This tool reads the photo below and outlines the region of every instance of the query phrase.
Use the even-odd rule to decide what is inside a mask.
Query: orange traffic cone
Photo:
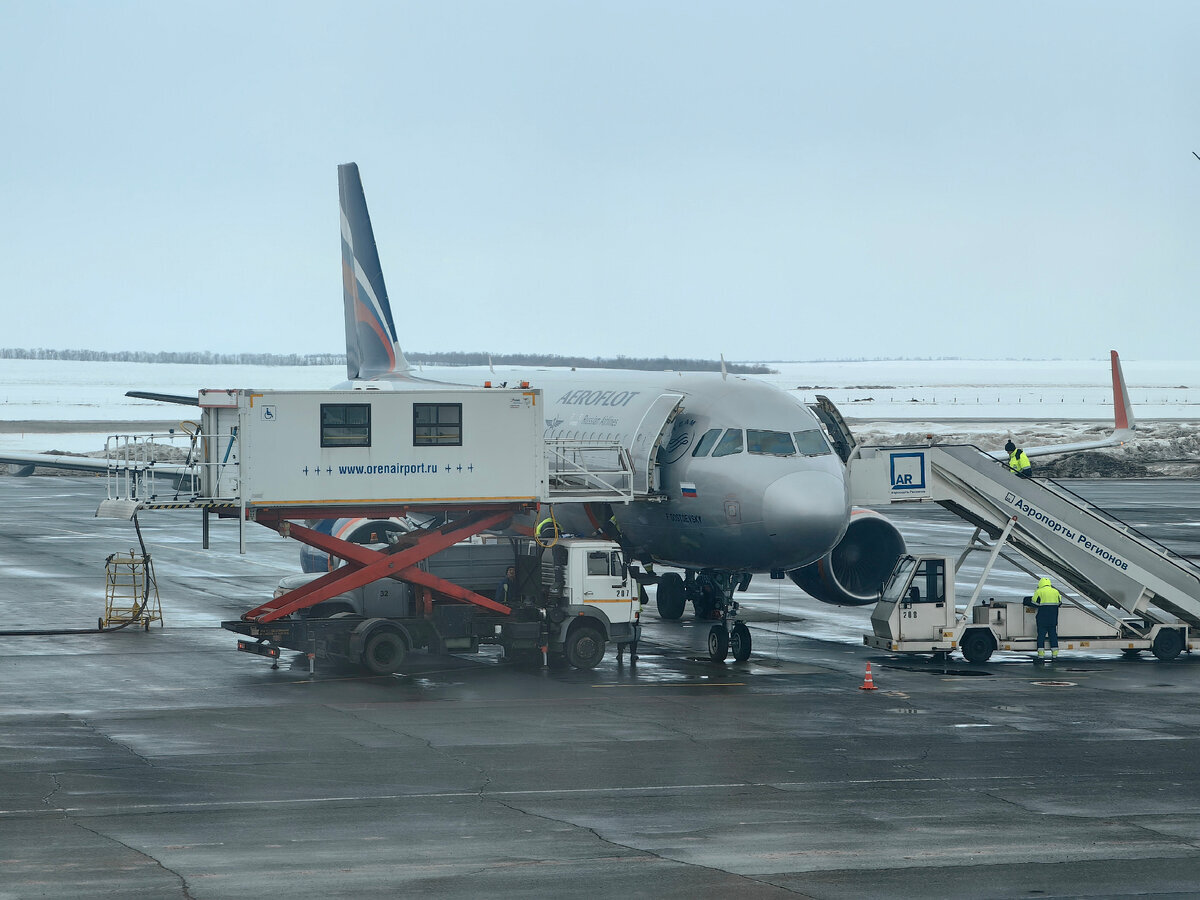
[[[867,661],[864,682],[859,689],[862,690],[873,691],[878,689],[874,684],[871,669],[871,664]]]

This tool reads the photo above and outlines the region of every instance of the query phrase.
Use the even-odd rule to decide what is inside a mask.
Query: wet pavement
[[[640,661],[618,665],[611,652],[595,671],[521,669],[489,650],[477,656],[411,655],[402,674],[376,679],[287,657],[277,671],[264,659],[238,653],[219,623],[262,601],[282,576],[298,569],[298,548],[264,528],[249,527],[250,554],[238,555],[236,525],[213,522],[213,550],[201,551],[198,513],[143,513],[141,521],[157,572],[165,626],[102,635],[0,636],[0,897],[317,897],[638,896],[973,897],[1194,895],[1200,882],[1200,781],[1197,777],[1200,658],[1124,660],[1100,654],[1065,657],[1052,668],[1001,652],[984,666],[891,656],[861,646],[870,610],[823,607],[786,582],[756,579],[742,599],[756,647],[748,663],[713,665],[704,652],[706,623],[659,621],[650,603]],[[104,609],[104,558],[137,545],[130,524],[90,518],[104,490],[98,478],[0,478],[0,605],[4,629],[92,628]],[[1085,483],[1074,488],[1183,554],[1197,553],[1200,483]],[[960,550],[972,531],[938,508],[889,511],[915,550]],[[996,589],[1025,592],[1019,575],[1001,572]],[[860,691],[867,661],[879,691]]]

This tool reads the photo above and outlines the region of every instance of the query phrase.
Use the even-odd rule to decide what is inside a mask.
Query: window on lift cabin
[[[414,417],[413,442],[414,446],[462,446],[462,404],[414,403]]]
[[[743,433],[741,429],[728,429],[718,443],[712,454],[714,458],[740,453],[743,451]]]
[[[748,453],[764,455],[789,456],[795,455],[795,450],[790,433],[784,432],[749,429],[747,435]]]
[[[371,408],[369,404],[330,404],[322,403],[320,409],[321,448],[344,447],[371,447]]]
[[[603,550],[588,551],[587,562],[587,575],[597,576],[610,575],[609,569],[610,565],[608,552]]]
[[[832,452],[822,432],[818,428],[804,431],[795,432],[796,445],[800,454],[806,456],[828,455]]]
[[[716,442],[722,431],[722,429],[717,428],[706,431],[699,440],[691,455],[694,457],[703,457],[707,455]]]

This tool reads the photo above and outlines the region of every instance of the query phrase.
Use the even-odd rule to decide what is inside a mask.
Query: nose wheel
[[[736,619],[738,604],[732,602],[731,609],[723,611],[722,621],[711,626],[707,639],[708,650],[710,658],[713,662],[723,663],[731,653],[736,662],[744,662],[750,657],[752,650],[752,642],[750,630],[746,624]]]

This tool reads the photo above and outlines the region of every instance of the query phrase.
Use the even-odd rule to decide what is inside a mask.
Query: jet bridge
[[[997,539],[1015,516],[1015,524],[1007,536],[1007,544],[1078,593],[1102,607],[1118,609],[1144,620],[1147,633],[1154,623],[1168,623],[1172,617],[1200,628],[1200,568],[1052,480],[1018,478],[1007,466],[973,445],[927,445],[903,447],[856,447],[847,462],[852,503],[869,507],[912,502],[935,502]]]

